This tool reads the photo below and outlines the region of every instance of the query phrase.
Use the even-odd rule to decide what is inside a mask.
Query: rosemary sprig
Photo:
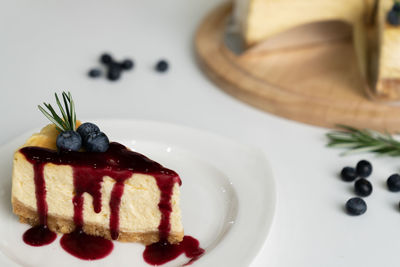
[[[342,154],[346,155],[356,153],[367,152],[371,152],[376,153],[383,156],[400,156],[400,142],[394,139],[393,136],[388,133],[382,133],[375,131],[367,129],[358,129],[350,126],[342,125],[337,126],[343,130],[338,131],[334,131],[327,134],[329,140],[328,147],[343,148],[348,150]]]
[[[63,92],[62,95],[64,104],[64,108],[62,105],[57,94],[55,93],[56,102],[61,112],[62,118],[56,113],[54,109],[51,105],[47,103],[43,103],[48,110],[47,111],[39,105],[38,107],[41,112],[52,122],[56,125],[57,129],[61,131],[66,131],[71,130],[75,131],[76,127],[76,118],[74,100],[73,102],[72,96],[70,92],[67,93]]]

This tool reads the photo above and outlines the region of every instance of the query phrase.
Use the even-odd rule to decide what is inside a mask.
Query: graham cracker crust
[[[136,233],[120,231],[117,241],[128,242],[134,242],[141,243],[145,245],[148,245],[159,241],[159,235],[158,231],[142,233]],[[13,197],[12,200],[13,212],[19,216],[19,221],[22,223],[26,223],[35,226],[39,224],[39,217],[37,212],[26,206],[18,200]],[[71,232],[76,228],[72,218],[71,219],[54,216],[49,214],[47,220],[47,224],[50,230],[54,232],[66,234]],[[112,240],[109,229],[95,224],[87,224],[85,223],[83,227],[84,232],[90,235],[100,236],[106,239]],[[170,232],[168,239],[169,243],[178,243],[183,240],[184,232]]]

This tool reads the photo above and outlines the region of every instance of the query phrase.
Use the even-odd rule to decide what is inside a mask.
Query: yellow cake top
[[[57,137],[60,132],[57,128],[55,124],[48,124],[48,125],[42,128],[39,133],[34,133],[25,143],[22,147],[31,146],[36,146],[51,149],[57,150],[56,141]],[[76,128],[78,128],[81,124],[81,122],[77,120],[76,123]]]

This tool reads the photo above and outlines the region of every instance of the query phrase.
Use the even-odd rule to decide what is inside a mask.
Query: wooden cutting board
[[[321,29],[314,25],[308,29],[301,27],[275,37],[260,46],[251,49],[240,55],[236,55],[227,48],[224,41],[224,34],[227,21],[232,11],[232,4],[224,4],[211,12],[204,20],[199,27],[195,39],[195,47],[200,65],[206,74],[222,89],[233,96],[256,107],[279,116],[302,122],[331,128],[338,124],[346,124],[361,128],[369,128],[383,131],[396,132],[400,131],[400,106],[377,101],[368,96],[367,84],[362,78],[359,72],[352,42],[350,28],[332,24],[331,30],[322,30],[326,35],[321,37]],[[313,40],[311,43],[297,41],[302,39]],[[327,29],[325,25],[320,25],[323,29]],[[303,35],[307,38],[298,38]]]

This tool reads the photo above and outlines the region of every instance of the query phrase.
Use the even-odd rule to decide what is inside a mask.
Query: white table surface
[[[63,0],[59,1],[1,0],[0,5],[0,121],[1,129],[0,144],[28,130],[48,123],[35,107],[43,101],[53,101],[53,91],[71,90],[76,101],[78,118],[129,118],[162,121],[198,128],[229,137],[264,150],[272,165],[277,183],[278,203],[274,225],[266,242],[251,266],[301,267],[318,266],[399,266],[398,253],[400,246],[400,213],[397,207],[400,195],[388,192],[384,184],[388,175],[399,170],[398,159],[379,158],[369,155],[339,157],[339,151],[325,148],[327,130],[290,121],[265,113],[242,103],[221,91],[203,75],[196,62],[193,47],[193,39],[196,28],[205,14],[221,2],[213,0],[145,0],[81,1]],[[340,181],[336,174],[345,165],[355,165],[360,158],[372,159],[375,169],[371,179],[374,186],[374,194],[366,199],[368,206],[367,213],[359,217],[350,217],[343,212],[343,203],[352,196],[352,185]],[[112,83],[103,79],[93,80],[86,77],[87,69],[98,65],[98,55],[104,51],[111,51],[117,58],[132,57],[136,64],[134,71],[124,74],[120,82]],[[171,64],[171,70],[164,75],[153,71],[154,63],[161,58],[167,58]],[[238,240],[238,246],[246,246]]]

